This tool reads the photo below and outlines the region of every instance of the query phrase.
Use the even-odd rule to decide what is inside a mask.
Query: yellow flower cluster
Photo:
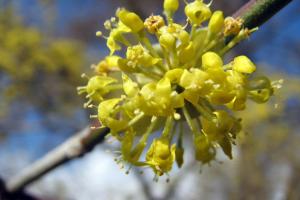
[[[110,32],[108,37],[103,37],[107,39],[107,44],[111,54],[94,67],[96,75],[90,78],[87,85],[78,88],[79,93],[87,93],[88,101],[84,107],[98,107],[97,117],[103,126],[110,128],[110,134],[121,142],[121,158],[117,162],[125,162],[135,166],[151,167],[156,175],[160,176],[170,171],[175,161],[180,168],[183,163],[184,148],[181,141],[190,133],[192,134],[195,153],[195,159],[204,164],[215,160],[217,147],[221,147],[227,157],[232,158],[232,146],[237,135],[241,129],[240,120],[231,115],[232,111],[245,110],[247,98],[260,103],[267,101],[273,93],[272,83],[266,77],[249,78],[256,68],[247,56],[238,56],[228,63],[223,63],[223,55],[240,41],[246,38],[256,29],[250,30],[243,28],[241,19],[224,18],[222,11],[211,12],[210,5],[205,4],[202,0],[195,0],[185,5],[184,11],[189,24],[183,25],[174,22],[173,16],[179,8],[179,0],[165,0],[163,5],[166,18],[158,15],[149,17],[143,21],[138,15],[125,9],[117,9],[116,18],[106,21],[104,25]],[[227,36],[234,38],[228,43],[224,42]],[[183,131],[184,124],[188,125],[189,131]],[[159,132],[159,136],[151,136],[154,132]],[[102,36],[102,32],[97,32],[97,36]],[[149,143],[151,144],[148,150],[145,149]],[[144,150],[147,155],[142,159]],[[208,26],[202,26],[208,20]],[[151,39],[158,41],[151,44]]]
[[[82,84],[82,80],[78,78],[81,74],[85,59],[84,52],[82,44],[70,39],[54,38],[45,37],[41,31],[33,27],[27,26],[22,23],[22,19],[11,7],[0,7],[0,78],[1,82],[0,93],[1,98],[0,105],[0,118],[11,113],[10,106],[14,104],[18,99],[18,103],[29,103],[39,108],[54,110],[49,107],[49,103],[58,110],[65,113],[76,110],[74,108],[78,106],[78,100],[74,99],[74,92],[72,88],[77,85]],[[38,90],[53,85],[54,79],[58,89],[51,89],[41,95],[36,95]],[[69,98],[73,99],[72,103]]]

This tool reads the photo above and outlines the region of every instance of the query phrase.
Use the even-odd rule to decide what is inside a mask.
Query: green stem
[[[264,23],[283,8],[289,3],[293,0],[250,0],[250,1],[237,11],[233,16],[236,17],[241,17],[244,21],[244,26],[250,29],[261,25]]]

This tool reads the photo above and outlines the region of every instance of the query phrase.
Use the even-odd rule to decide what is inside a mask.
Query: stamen
[[[127,127],[130,127],[136,123],[141,119],[144,117],[144,113],[142,112],[140,112],[140,114],[135,116],[128,124]]]
[[[170,137],[170,133],[172,129],[173,125],[173,119],[172,117],[168,117],[166,122],[165,125],[164,129],[162,133],[162,137],[170,138],[168,137]]]
[[[99,108],[95,105],[91,104],[86,107],[88,108]]]
[[[90,93],[87,95],[86,94],[86,98],[90,98],[92,96],[96,93],[95,89],[94,91]]]
[[[154,115],[151,119],[151,123],[154,123],[157,119],[156,115],[155,117]]]
[[[193,134],[196,135],[198,134],[198,132],[194,123],[192,120],[192,119],[190,115],[185,107],[183,107],[183,112],[186,119],[189,127]]]
[[[84,72],[81,76],[81,78],[83,78],[90,79],[89,75],[88,77]]]
[[[90,100],[89,98],[88,102],[84,103],[83,107],[86,108],[90,107],[89,106],[92,102],[91,98]]]

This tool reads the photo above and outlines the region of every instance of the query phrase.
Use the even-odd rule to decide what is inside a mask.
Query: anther
[[[85,78],[90,79],[84,72],[81,76],[81,78]]]
[[[88,108],[97,108],[97,106],[92,104],[91,104],[86,107]]]
[[[175,120],[177,120],[181,119],[181,115],[178,113],[174,113],[174,115],[173,115]]]
[[[158,117],[154,116],[151,118],[151,123],[153,123],[157,118]]]
[[[96,34],[97,37],[101,37],[103,35],[101,31],[97,31]]]

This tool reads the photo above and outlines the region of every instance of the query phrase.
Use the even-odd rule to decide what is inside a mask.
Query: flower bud
[[[223,62],[220,56],[217,54],[213,52],[208,52],[203,55],[202,56],[202,65],[203,69],[208,70],[206,69],[213,68],[221,68],[223,66]]]
[[[192,24],[200,25],[203,22],[210,18],[211,14],[211,11],[209,7],[201,1],[199,0],[195,0],[195,1],[186,5],[185,9],[185,13],[189,20]]]
[[[224,19],[223,12],[221,11],[217,11],[215,12],[214,12],[209,22],[209,25],[208,25],[210,32],[215,34],[221,31],[223,27],[224,23]]]
[[[178,10],[179,6],[179,1],[177,0],[164,0],[164,6],[163,4],[165,12],[171,14],[171,15]]]
[[[248,57],[244,56],[239,56],[235,58],[233,62],[233,70],[237,71],[237,72],[249,74],[253,73],[256,69],[255,65],[252,62]]]
[[[168,50],[172,50],[175,47],[176,39],[172,34],[168,33],[165,33],[161,35],[159,39],[159,42],[162,47]]]
[[[179,52],[179,58],[180,62],[185,63],[189,62],[195,55],[195,51],[196,53],[194,46],[192,42],[190,42],[190,44]]]
[[[181,31],[180,32],[178,36],[178,38],[181,42],[181,46],[185,46],[189,45],[190,40],[190,36],[189,33],[183,30]]]
[[[125,9],[119,9],[117,12],[117,16],[119,17],[120,21],[132,30],[132,32],[136,32],[135,33],[140,31],[144,28],[144,24],[140,17],[136,14],[134,12],[130,12]]]

